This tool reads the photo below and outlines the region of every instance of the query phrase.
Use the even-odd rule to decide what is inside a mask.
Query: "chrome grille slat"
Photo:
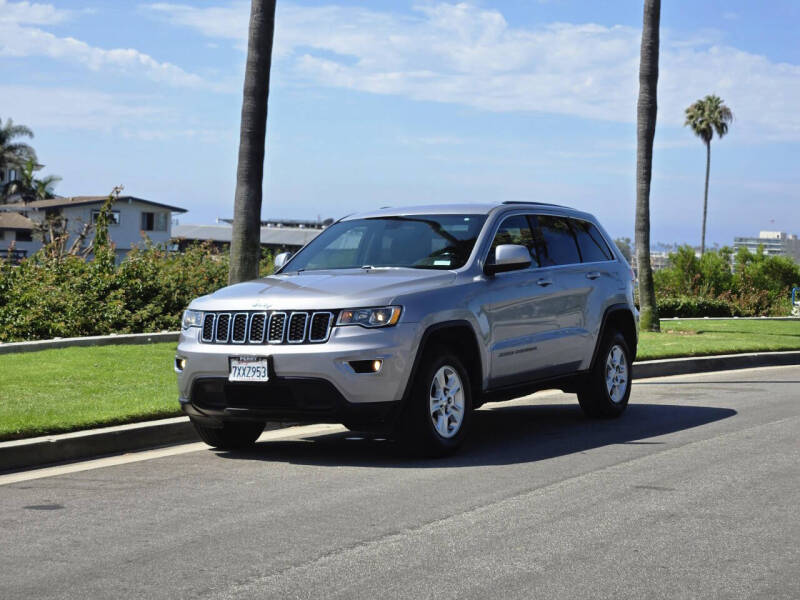
[[[227,343],[230,336],[230,323],[231,313],[221,313],[217,315],[215,330],[215,342],[220,343]]]
[[[270,315],[268,330],[268,343],[283,343],[285,335],[287,320],[287,314],[282,312],[275,312]]]
[[[230,338],[232,343],[237,344],[244,344],[247,338],[248,326],[248,320],[249,316],[248,313],[236,313],[233,317],[230,328]]]
[[[319,343],[327,341],[331,328],[331,323],[333,316],[333,314],[329,312],[316,312],[312,314],[308,335],[308,341],[310,342]]]
[[[204,315],[202,331],[201,332],[201,342],[211,343],[214,339],[216,314],[212,313],[205,313]]]
[[[303,343],[306,337],[308,322],[308,313],[304,312],[294,312],[290,315],[287,331],[287,343],[294,344]]]
[[[265,335],[266,331],[267,317],[265,312],[251,314],[248,339],[250,344],[260,344],[264,342]]]

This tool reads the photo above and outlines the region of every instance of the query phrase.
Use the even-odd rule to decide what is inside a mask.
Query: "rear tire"
[[[595,364],[583,385],[578,391],[579,404],[587,416],[598,418],[612,418],[620,416],[627,407],[631,390],[632,367],[628,345],[620,332],[613,330],[605,335],[601,344]]]
[[[472,421],[472,393],[469,376],[461,360],[447,347],[435,347],[426,352],[413,382],[411,392],[400,422],[399,437],[409,450],[431,457],[441,457],[455,452],[467,436]]]
[[[200,438],[207,444],[213,447],[227,450],[248,448],[253,446],[265,428],[265,422],[225,422],[221,428],[214,428],[205,426],[193,419],[190,419]]]

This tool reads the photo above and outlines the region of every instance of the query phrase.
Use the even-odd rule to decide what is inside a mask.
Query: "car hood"
[[[320,310],[389,305],[399,296],[448,285],[457,276],[449,271],[395,268],[387,269],[376,268],[317,271],[281,274],[226,287],[192,302],[191,308],[197,310],[219,311],[252,310]]]

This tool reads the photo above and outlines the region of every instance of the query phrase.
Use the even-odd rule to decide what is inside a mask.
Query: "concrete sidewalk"
[[[161,446],[198,441],[198,437],[186,416],[136,423],[0,443],[0,472],[31,468],[53,463],[90,458],[110,454],[130,452]],[[634,379],[772,366],[800,365],[800,351],[785,351],[681,358],[634,362]],[[266,429],[275,429],[292,425],[288,423],[269,423]]]

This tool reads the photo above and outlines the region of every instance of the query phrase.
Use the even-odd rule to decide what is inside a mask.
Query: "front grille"
[[[298,312],[276,312],[240,312],[234,313],[222,312],[218,313],[208,312],[204,313],[200,338],[200,342],[222,344],[228,343],[241,344],[286,344],[323,343],[328,340],[336,319],[336,311]]]
[[[290,343],[301,343],[305,340],[307,320],[308,320],[308,314],[303,312],[298,313],[292,313],[289,322],[287,340]]]

